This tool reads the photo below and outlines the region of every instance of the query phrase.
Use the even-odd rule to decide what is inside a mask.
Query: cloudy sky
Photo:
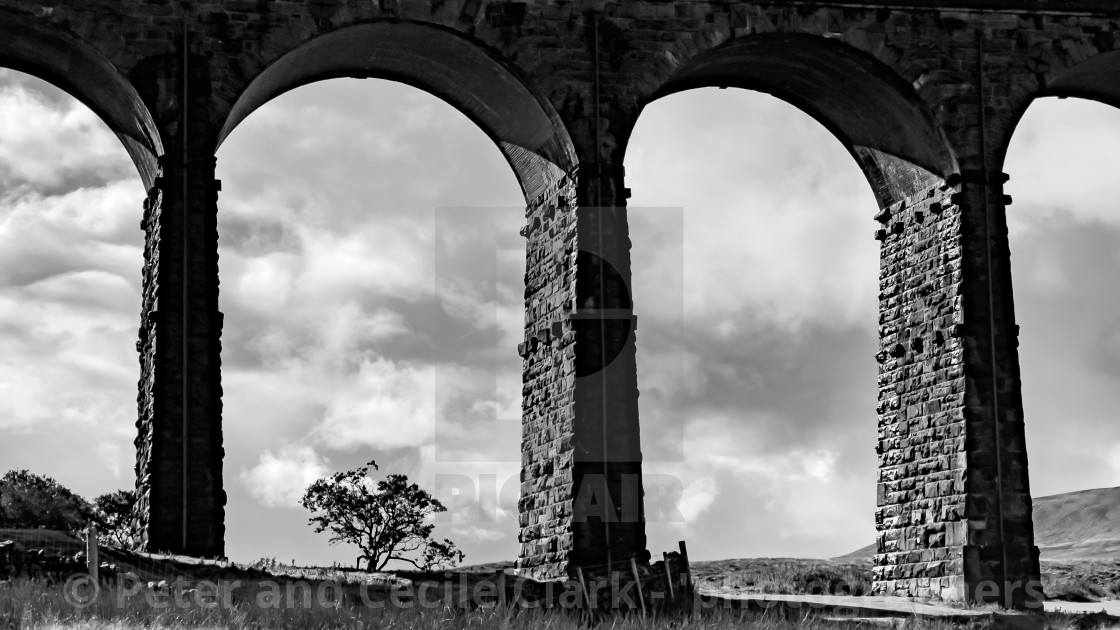
[[[375,459],[385,472],[405,472],[452,508],[438,527],[477,563],[515,557],[518,477],[523,254],[521,193],[502,155],[465,117],[429,94],[387,81],[338,80],[299,88],[250,115],[218,152],[224,363],[228,555],[239,561],[275,556],[304,563],[353,562],[354,552],[313,533],[296,501],[310,480]],[[651,551],[672,550],[684,538],[695,558],[766,556],[829,557],[866,545],[874,536],[877,243],[872,237],[875,200],[853,160],[826,130],[793,107],[765,95],[735,90],[703,90],[679,94],[651,105],[640,120],[627,156],[639,331],[638,363]],[[0,70],[0,469],[25,468],[53,477],[87,497],[132,485],[140,280],[142,183],[119,142],[88,109],[62,92],[26,75]],[[1120,159],[1120,113],[1093,102],[1046,100],[1032,105],[1015,136],[1008,160],[1011,232],[1033,494],[1120,485],[1120,296],[1112,281],[1120,275],[1120,182],[1114,174]]]

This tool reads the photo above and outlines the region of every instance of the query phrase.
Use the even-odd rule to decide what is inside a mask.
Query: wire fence
[[[692,588],[686,549],[682,541],[679,552],[663,553],[663,559],[653,563],[627,558],[607,564],[572,565],[569,578],[543,583],[501,569],[491,572],[449,571],[398,571],[376,574],[339,567],[298,567],[264,559],[247,565],[222,560],[140,552],[97,542],[97,531],[93,527],[79,535],[42,529],[26,530],[0,529],[0,582],[24,579],[69,585],[76,577],[102,587],[170,593],[194,589],[202,583],[240,584],[235,600],[252,602],[266,584],[280,584],[290,598],[293,584],[304,584],[308,591],[321,591],[322,584],[334,584],[340,596],[353,602],[390,601],[396,606],[438,603],[442,606],[465,609],[493,606],[548,607],[576,607],[592,613],[608,609],[631,609],[645,613],[685,604]]]

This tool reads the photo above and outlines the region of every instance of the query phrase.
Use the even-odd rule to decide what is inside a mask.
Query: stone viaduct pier
[[[643,523],[634,326],[623,157],[633,127],[644,105],[674,92],[712,85],[769,92],[810,114],[841,140],[861,167],[879,202],[868,212],[868,234],[881,248],[879,324],[877,542],[874,578],[877,592],[977,601],[1007,596],[1018,607],[1031,597],[1023,586],[1040,578],[1032,528],[1007,232],[1004,154],[1015,125],[1033,98],[1070,95],[1120,105],[1120,5],[1110,0],[801,0],[740,2],[723,0],[0,0],[0,64],[47,80],[89,105],[123,141],[149,191],[136,213],[146,237],[140,328],[136,475],[145,548],[206,556],[224,556],[221,332],[216,217],[221,186],[215,179],[215,150],[243,119],[275,96],[310,82],[339,77],[378,77],[411,84],[449,102],[483,129],[506,156],[525,193],[527,250],[522,469],[520,567],[527,576],[558,578],[576,565],[648,556]]]

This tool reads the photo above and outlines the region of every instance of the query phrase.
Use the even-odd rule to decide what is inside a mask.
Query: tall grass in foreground
[[[420,608],[373,607],[348,603],[334,605],[288,606],[288,601],[277,607],[262,607],[254,604],[254,593],[248,592],[234,599],[231,604],[208,607],[196,603],[185,606],[160,606],[150,598],[131,596],[118,587],[105,587],[99,597],[86,607],[76,607],[68,601],[62,586],[24,580],[0,585],[0,630],[23,628],[66,628],[99,630],[208,628],[237,630],[262,629],[382,628],[390,630],[582,630],[593,626],[617,630],[701,628],[722,629],[749,627],[770,630],[852,627],[850,623],[830,621],[815,616],[787,618],[778,609],[756,612],[716,609],[703,611],[697,620],[685,613],[644,618],[639,614],[602,617],[593,622],[577,610],[551,610],[496,607],[467,610],[446,607]],[[952,628],[951,624],[900,619],[895,627],[931,629]]]
[[[1090,575],[1065,575],[1043,572],[1042,577],[1043,589],[1048,599],[1078,602],[1091,602],[1120,599],[1120,580],[1109,581],[1096,579]]]

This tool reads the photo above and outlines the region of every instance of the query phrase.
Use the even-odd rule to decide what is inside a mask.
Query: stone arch
[[[383,78],[408,84],[440,97],[472,120],[496,143],[515,172],[528,200],[536,198],[557,176],[557,169],[569,173],[575,164],[575,152],[563,124],[549,102],[496,53],[454,31],[431,25],[405,22],[382,22],[351,25],[310,39],[279,57],[256,76],[235,101],[218,137],[219,145],[245,117],[273,98],[302,85],[333,78]]]
[[[92,110],[118,137],[133,160],[147,189],[151,187],[158,169],[157,158],[163,151],[160,135],[149,111],[132,85],[109,60],[93,48],[70,35],[42,22],[0,10],[0,66],[27,73],[49,82],[76,98]]]
[[[1049,447],[1039,450],[1040,439],[1037,434],[1029,445],[1025,433],[1028,428],[1047,424],[1048,418],[1024,393],[1038,387],[1038,380],[1023,383],[1023,366],[1029,363],[1038,366],[1037,349],[1027,352],[1020,333],[1020,323],[1028,332],[1039,328],[1030,325],[1031,301],[1022,299],[1020,268],[1024,255],[1022,236],[1013,240],[1008,228],[1009,205],[1020,203],[1018,195],[1002,194],[1007,182],[1024,181],[1018,171],[1009,169],[1007,163],[1012,143],[1025,116],[1035,102],[1043,98],[1076,99],[1096,102],[1114,108],[1120,108],[1120,50],[1101,50],[1097,45],[1108,46],[1108,42],[1095,38],[1093,42],[1064,39],[1046,40],[1017,59],[1020,76],[1007,80],[1010,103],[1006,110],[993,114],[989,132],[992,172],[998,174],[996,203],[998,240],[993,247],[1005,269],[1002,276],[997,276],[997,287],[1005,304],[1002,328],[997,334],[1009,340],[1011,359],[1002,362],[1012,387],[1008,387],[1012,419],[1001,426],[1003,440],[1007,445],[1003,458],[1012,458],[1004,473],[1015,491],[1008,493],[1016,503],[1010,503],[1004,525],[1030,550],[1036,563],[1045,534],[1032,519],[1039,514],[1032,487],[1038,477],[1033,458]],[[1069,300],[1056,296],[1047,297],[1069,305]],[[1059,190],[1075,184],[1064,181]],[[1048,355],[1044,361],[1053,362]]]
[[[956,170],[956,159],[945,136],[925,102],[892,69],[874,57],[837,39],[807,34],[768,33],[733,39],[700,53],[678,66],[640,106],[677,92],[704,87],[735,87],[768,93],[799,108],[825,126],[847,148],[865,172],[881,207],[887,207],[926,185],[932,175],[943,179]]]
[[[1057,57],[1044,48],[1036,51],[1027,57],[1028,70],[1034,70],[1038,79],[1036,89],[1030,90],[1021,87],[1017,90],[1015,106],[1002,121],[997,119],[994,131],[998,136],[993,157],[994,169],[1001,169],[1006,159],[1008,148],[1019,123],[1029,107],[1036,99],[1048,97],[1087,99],[1120,108],[1120,49],[1096,54],[1071,44],[1070,49],[1074,50],[1081,60],[1065,65],[1054,65]],[[1019,81],[1014,86],[1029,86],[1029,81]]]

